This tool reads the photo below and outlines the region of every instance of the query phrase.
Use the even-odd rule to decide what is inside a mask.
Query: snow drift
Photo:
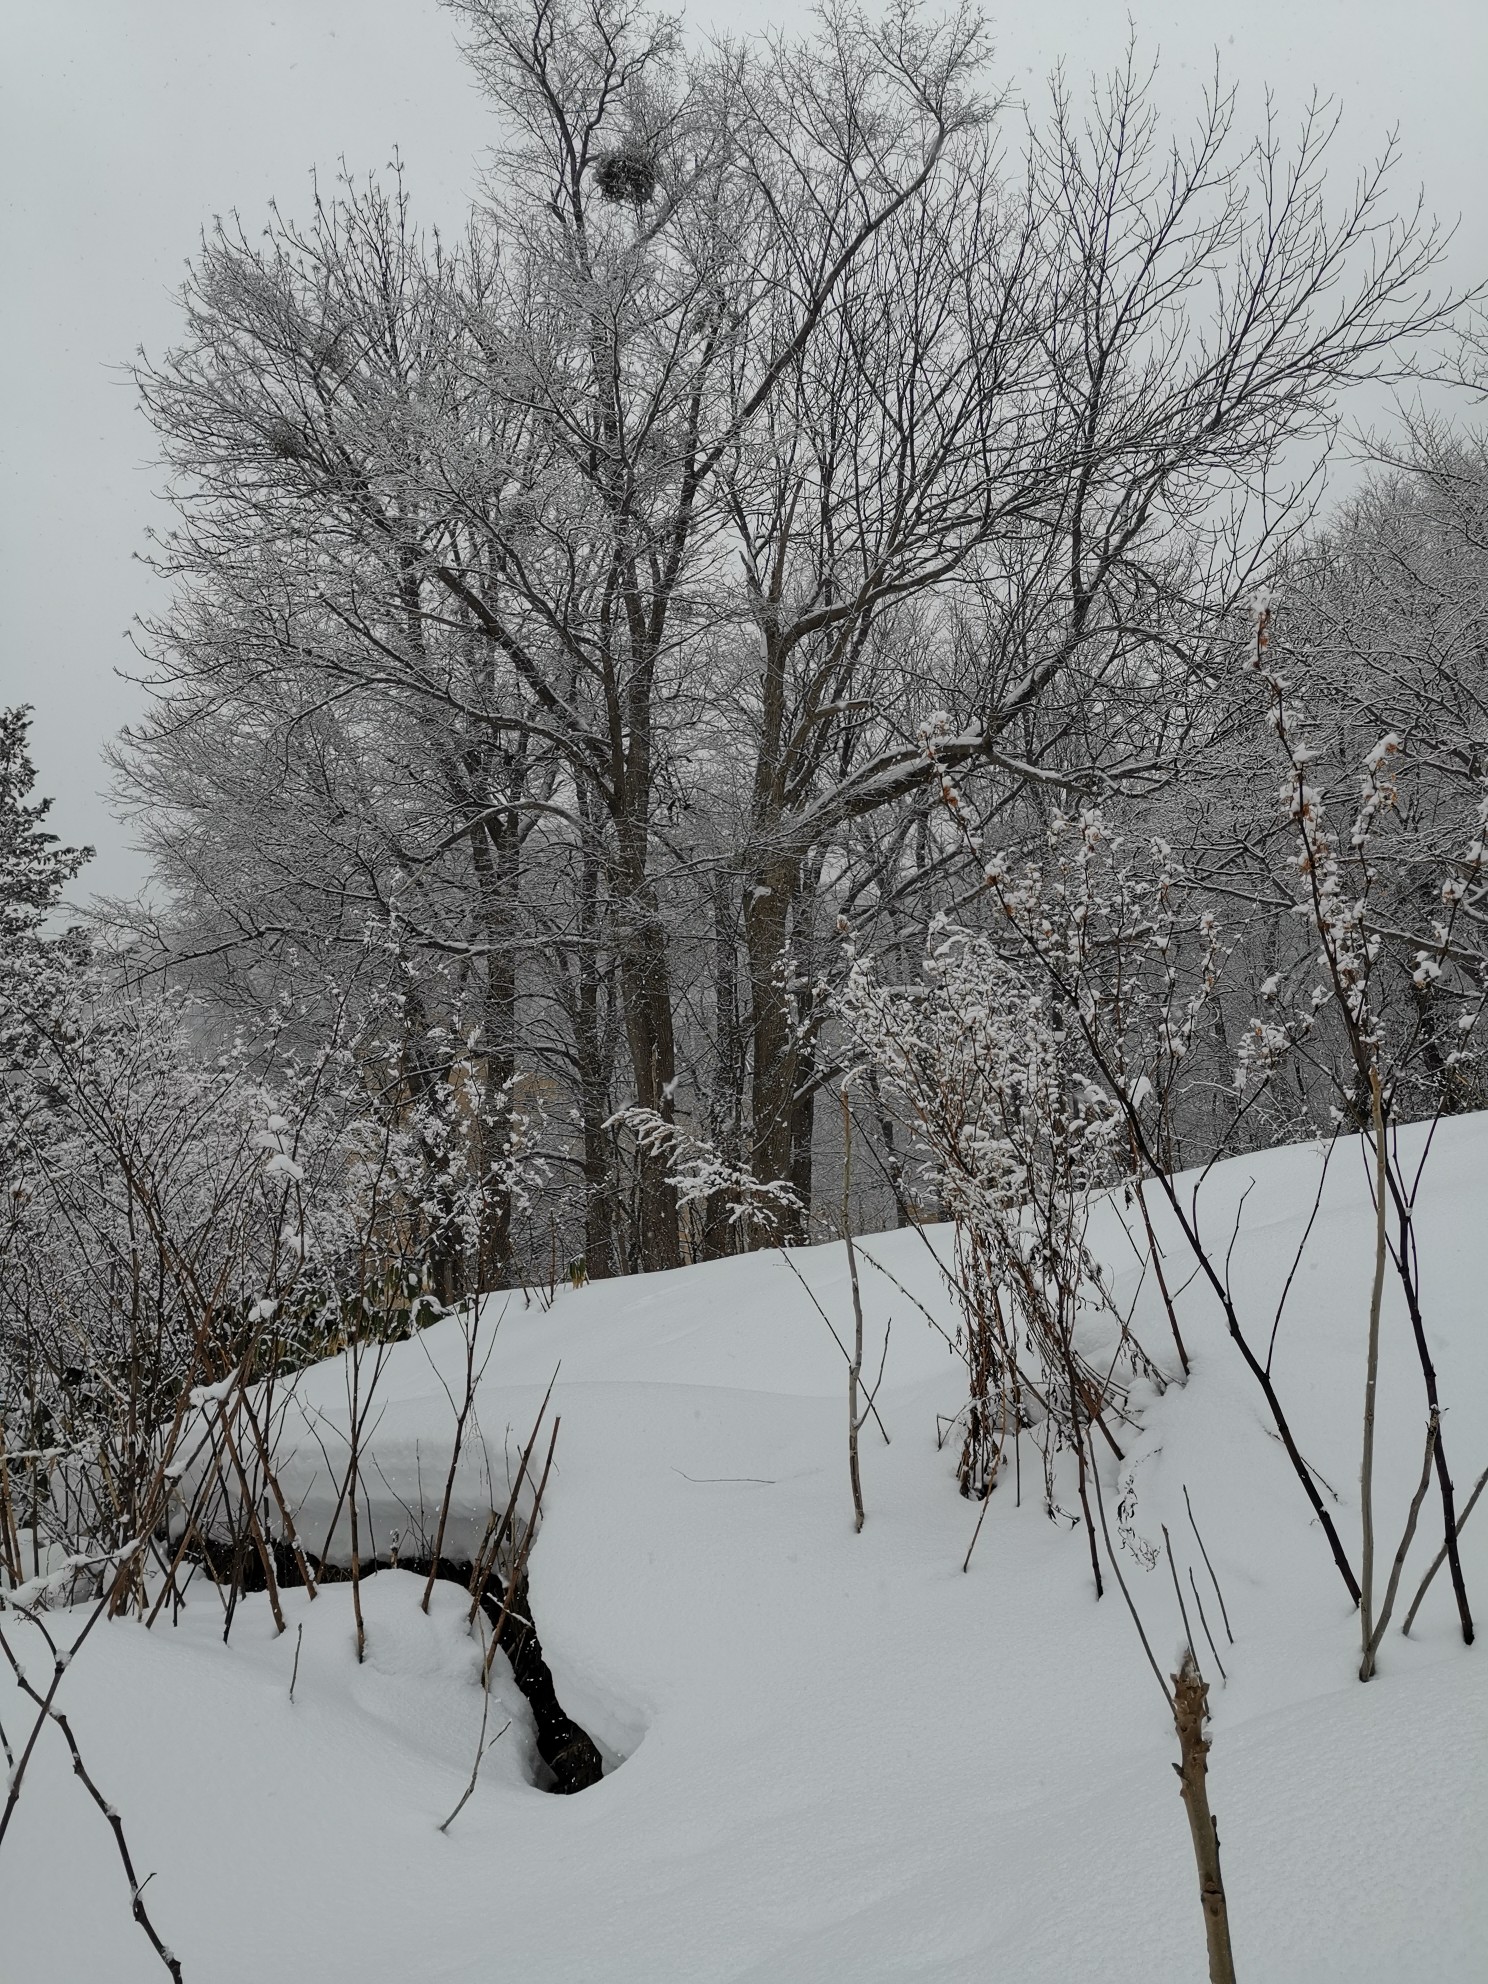
[[[94,1773],[124,1813],[155,1917],[192,1980],[476,1980],[510,1972],[530,1984],[810,1984],[810,1980],[1193,1980],[1205,1948],[1168,1716],[1118,1592],[1097,1603],[1083,1538],[1045,1515],[1038,1469],[1003,1473],[967,1573],[961,1567],[978,1510],[955,1494],[953,1447],[936,1430],[964,1401],[964,1372],[915,1304],[955,1327],[927,1234],[903,1230],[861,1243],[871,1365],[892,1322],[879,1408],[892,1443],[864,1431],[864,1533],[851,1529],[843,1356],[798,1281],[773,1254],[487,1305],[496,1338],[456,1499],[453,1555],[469,1550],[553,1374],[562,1428],[531,1570],[532,1599],[563,1703],[603,1748],[605,1780],[570,1800],[536,1791],[526,1706],[500,1671],[491,1728],[512,1717],[453,1828],[437,1831],[468,1780],[481,1718],[479,1657],[458,1592],[440,1585],[427,1618],[404,1571],[366,1582],[367,1660],[356,1663],[347,1587],[285,1592],[289,1631],[277,1638],[262,1599],[246,1602],[224,1647],[221,1608],[200,1576],[177,1628],[100,1627],[65,1680],[66,1703]],[[1211,1772],[1240,1978],[1276,1984],[1479,1978],[1488,1940],[1484,1655],[1462,1646],[1445,1577],[1432,1587],[1409,1641],[1391,1629],[1376,1682],[1357,1683],[1357,1621],[1250,1379],[1200,1287],[1179,1297],[1194,1375],[1144,1397],[1141,1428],[1101,1477],[1125,1575],[1160,1659],[1174,1664],[1182,1630],[1161,1539],[1203,1580],[1190,1504],[1224,1595],[1235,1643],[1208,1609],[1228,1680],[1214,1674]],[[0,1865],[0,1975],[19,1984],[161,1974],[133,1923],[111,1842],[47,1731]],[[1360,1147],[1339,1144],[1276,1337],[1273,1368],[1301,1446],[1355,1548],[1360,1404],[1374,1227]],[[1438,1127],[1419,1218],[1423,1286],[1461,1495],[1488,1458],[1488,1339],[1481,1298],[1488,1118]],[[403,1552],[437,1514],[465,1351],[449,1320],[391,1352],[370,1419],[365,1516],[377,1553]],[[1242,1319],[1264,1341],[1312,1210],[1322,1153],[1309,1144],[1221,1165],[1202,1187],[1205,1228],[1227,1248]],[[1376,1501],[1388,1556],[1419,1472],[1425,1409],[1405,1322],[1387,1296]],[[335,1361],[304,1375],[280,1431],[284,1484],[317,1544],[347,1418],[344,1374]],[[1124,1299],[1143,1273],[1113,1208],[1097,1206],[1090,1241]],[[839,1244],[792,1256],[839,1330],[850,1313]],[[1463,1531],[1469,1589],[1488,1612],[1488,1518]],[[1405,1575],[1408,1596],[1441,1538],[1427,1503]],[[1166,1335],[1155,1288],[1140,1287],[1146,1344],[1160,1356]],[[7,1679],[0,1714],[12,1743],[22,1718]]]

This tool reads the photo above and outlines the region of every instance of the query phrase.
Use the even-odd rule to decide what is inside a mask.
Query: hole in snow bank
[[[523,1573],[502,1621],[505,1588],[494,1571],[483,1589],[482,1607],[493,1630],[500,1624],[499,1646],[511,1665],[514,1681],[532,1710],[541,1769],[535,1780],[541,1789],[572,1795],[600,1781],[604,1773],[604,1757],[591,1735],[562,1707],[532,1613],[527,1577]],[[245,1591],[262,1590],[266,1584],[260,1563],[240,1546],[233,1552],[230,1568],[209,1545],[201,1554],[212,1577]],[[291,1590],[301,1582],[290,1546],[277,1540],[272,1545],[280,1587]],[[470,1591],[474,1570],[470,1560],[439,1559],[435,1576]],[[349,1582],[349,1566],[312,1560],[317,1581],[324,1584]],[[398,1559],[400,1568],[427,1578],[432,1559],[427,1556]],[[393,1566],[392,1558],[365,1562],[362,1577]],[[624,1759],[616,1756],[611,1769]]]
[[[599,1782],[604,1773],[601,1753],[591,1736],[561,1707],[533,1617],[526,1574],[518,1580],[502,1620],[506,1594],[494,1575],[483,1590],[482,1606],[493,1629],[500,1625],[499,1645],[510,1663],[516,1684],[533,1712],[538,1752],[550,1780],[539,1787],[562,1794],[573,1794]],[[469,1590],[474,1566],[440,1558],[435,1575]],[[421,1575],[428,1576],[429,1559],[407,1565]]]

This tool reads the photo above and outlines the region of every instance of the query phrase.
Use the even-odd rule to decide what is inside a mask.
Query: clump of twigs
[[[602,199],[609,204],[628,204],[640,209],[655,197],[659,181],[657,161],[649,148],[641,140],[632,138],[601,158],[594,167],[594,176]]]

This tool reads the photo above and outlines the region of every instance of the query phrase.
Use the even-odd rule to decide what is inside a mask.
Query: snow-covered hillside
[[[407,1571],[366,1583],[367,1659],[357,1666],[348,1586],[285,1593],[289,1631],[276,1638],[264,1598],[247,1600],[224,1647],[221,1608],[200,1577],[177,1627],[100,1626],[65,1678],[63,1697],[94,1776],[123,1813],[154,1918],[193,1984],[521,1979],[523,1984],[878,1984],[911,1979],[1185,1984],[1204,1975],[1204,1938],[1169,1717],[1118,1591],[1096,1602],[1085,1536],[1046,1518],[1036,1464],[1004,1475],[964,1575],[975,1510],[955,1493],[953,1441],[937,1448],[937,1419],[962,1405],[965,1373],[910,1298],[955,1325],[924,1235],[900,1231],[863,1243],[870,1368],[893,1318],[879,1407],[892,1444],[864,1432],[865,1530],[854,1535],[847,1477],[845,1367],[826,1325],[778,1254],[507,1302],[479,1400],[486,1451],[503,1472],[504,1433],[526,1434],[553,1371],[562,1426],[531,1576],[532,1601],[562,1701],[606,1752],[605,1781],[570,1799],[536,1789],[527,1706],[500,1674],[502,1737],[448,1834],[437,1830],[468,1780],[481,1720],[479,1656],[458,1591],[440,1584],[428,1618]],[[1173,1664],[1181,1631],[1167,1564],[1140,1560],[1167,1524],[1181,1570],[1205,1575],[1183,1498],[1186,1486],[1235,1630],[1232,1648],[1208,1605],[1229,1681],[1214,1673],[1211,1773],[1240,1979],[1249,1984],[1478,1980],[1488,1966],[1488,1675],[1483,1648],[1463,1649],[1445,1576],[1433,1584],[1409,1642],[1391,1627],[1376,1682],[1358,1684],[1357,1621],[1252,1382],[1197,1286],[1180,1298],[1194,1375],[1142,1400],[1142,1431],[1102,1470],[1106,1509],[1125,1503],[1135,1544],[1122,1566],[1161,1660]],[[136,1927],[109,1833],[46,1730],[0,1863],[0,1974],[7,1984],[78,1984],[164,1975]],[[1340,1144],[1276,1340],[1274,1371],[1306,1457],[1336,1497],[1344,1540],[1358,1554],[1358,1441],[1374,1228],[1360,1148]],[[1421,1190],[1421,1275],[1460,1494],[1488,1459],[1488,1118],[1441,1125]],[[438,1506],[464,1352],[449,1321],[396,1350],[380,1382],[367,1475],[377,1547]],[[1200,1201],[1222,1252],[1238,1217],[1232,1281],[1248,1331],[1263,1344],[1313,1202],[1320,1152],[1300,1146],[1219,1167]],[[1378,1504],[1387,1565],[1419,1470],[1426,1408],[1403,1313],[1386,1287]],[[851,1325],[841,1244],[792,1256],[839,1331]],[[333,1450],[344,1376],[330,1364],[303,1382],[307,1421]],[[1123,1296],[1139,1282],[1138,1263],[1112,1209],[1099,1209],[1092,1238]],[[1488,1515],[1463,1531],[1469,1589],[1488,1618]],[[1441,1537],[1435,1498],[1427,1499],[1402,1589],[1407,1602]],[[1149,1286],[1137,1310],[1149,1349],[1172,1365],[1167,1325]],[[314,1502],[317,1458],[305,1438],[285,1477]],[[30,1720],[5,1677],[0,1714],[12,1743]],[[486,1484],[467,1474],[467,1525],[484,1520]],[[1170,1233],[1173,1279],[1189,1272]]]

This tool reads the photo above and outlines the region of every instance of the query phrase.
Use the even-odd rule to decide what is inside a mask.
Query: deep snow
[[[366,1583],[367,1662],[355,1663],[348,1588],[286,1594],[290,1631],[276,1639],[264,1600],[248,1601],[223,1648],[220,1607],[199,1579],[179,1627],[100,1626],[66,1678],[63,1695],[93,1773],[123,1812],[155,1921],[195,1984],[279,1977],[323,1984],[521,1978],[524,1984],[1073,1979],[1158,1984],[1204,1976],[1204,1940],[1169,1719],[1117,1591],[1096,1603],[1084,1536],[1048,1521],[1026,1449],[1021,1508],[1005,1475],[966,1575],[960,1569],[977,1512],[955,1494],[953,1442],[936,1449],[936,1418],[962,1404],[962,1368],[901,1292],[865,1268],[871,1361],[893,1316],[881,1408],[893,1445],[864,1433],[865,1531],[853,1535],[846,1466],[844,1362],[780,1257],[765,1255],[559,1293],[552,1309],[508,1301],[480,1398],[486,1453],[503,1479],[505,1432],[525,1433],[558,1359],[559,1454],[531,1570],[534,1608],[563,1702],[606,1750],[606,1781],[571,1800],[534,1789],[527,1710],[505,1677],[490,1727],[514,1717],[448,1836],[436,1831],[468,1779],[480,1719],[479,1652],[452,1587],[422,1617],[416,1579],[389,1571]],[[1134,1530],[1202,1570],[1181,1493],[1187,1484],[1236,1632],[1215,1687],[1211,1785],[1243,1984],[1476,1980],[1488,1973],[1488,1699],[1483,1648],[1462,1648],[1443,1573],[1407,1642],[1392,1627],[1375,1683],[1357,1683],[1357,1622],[1253,1384],[1196,1286],[1181,1301],[1195,1375],[1143,1401],[1144,1430],[1102,1472],[1108,1512],[1135,1480]],[[130,1912],[112,1841],[47,1731],[0,1861],[0,1979],[17,1984],[163,1977]],[[1275,1372],[1305,1454],[1339,1497],[1338,1522],[1357,1559],[1358,1430],[1374,1227],[1360,1148],[1342,1143],[1278,1337]],[[1483,1300],[1488,1117],[1440,1127],[1420,1200],[1422,1276],[1460,1494],[1488,1458],[1488,1329]],[[464,1351],[449,1321],[395,1351],[380,1384],[369,1481],[378,1546],[438,1506]],[[1224,1247],[1239,1211],[1232,1275],[1244,1318],[1263,1340],[1311,1205],[1320,1153],[1307,1145],[1219,1166],[1204,1186],[1205,1225]],[[1402,1311],[1388,1295],[1377,1507],[1387,1563],[1419,1468],[1425,1406]],[[863,1243],[936,1316],[954,1320],[923,1237],[903,1231]],[[1180,1629],[1167,1571],[1122,1559],[1160,1658],[1175,1658]],[[851,1321],[841,1244],[793,1256],[840,1331]],[[346,1413],[341,1371],[308,1373],[299,1394],[328,1453]],[[315,1439],[286,1430],[286,1476],[312,1519],[327,1476]],[[1140,1273],[1112,1209],[1098,1211],[1092,1234],[1124,1297]],[[1488,1516],[1479,1510],[1463,1536],[1470,1588],[1488,1620]],[[1401,1612],[1441,1534],[1432,1495],[1404,1579]],[[1174,1362],[1153,1287],[1139,1301],[1142,1337],[1167,1369]],[[464,1476],[469,1525],[483,1518],[487,1486],[476,1464]],[[11,1741],[28,1720],[7,1683],[0,1708]]]

